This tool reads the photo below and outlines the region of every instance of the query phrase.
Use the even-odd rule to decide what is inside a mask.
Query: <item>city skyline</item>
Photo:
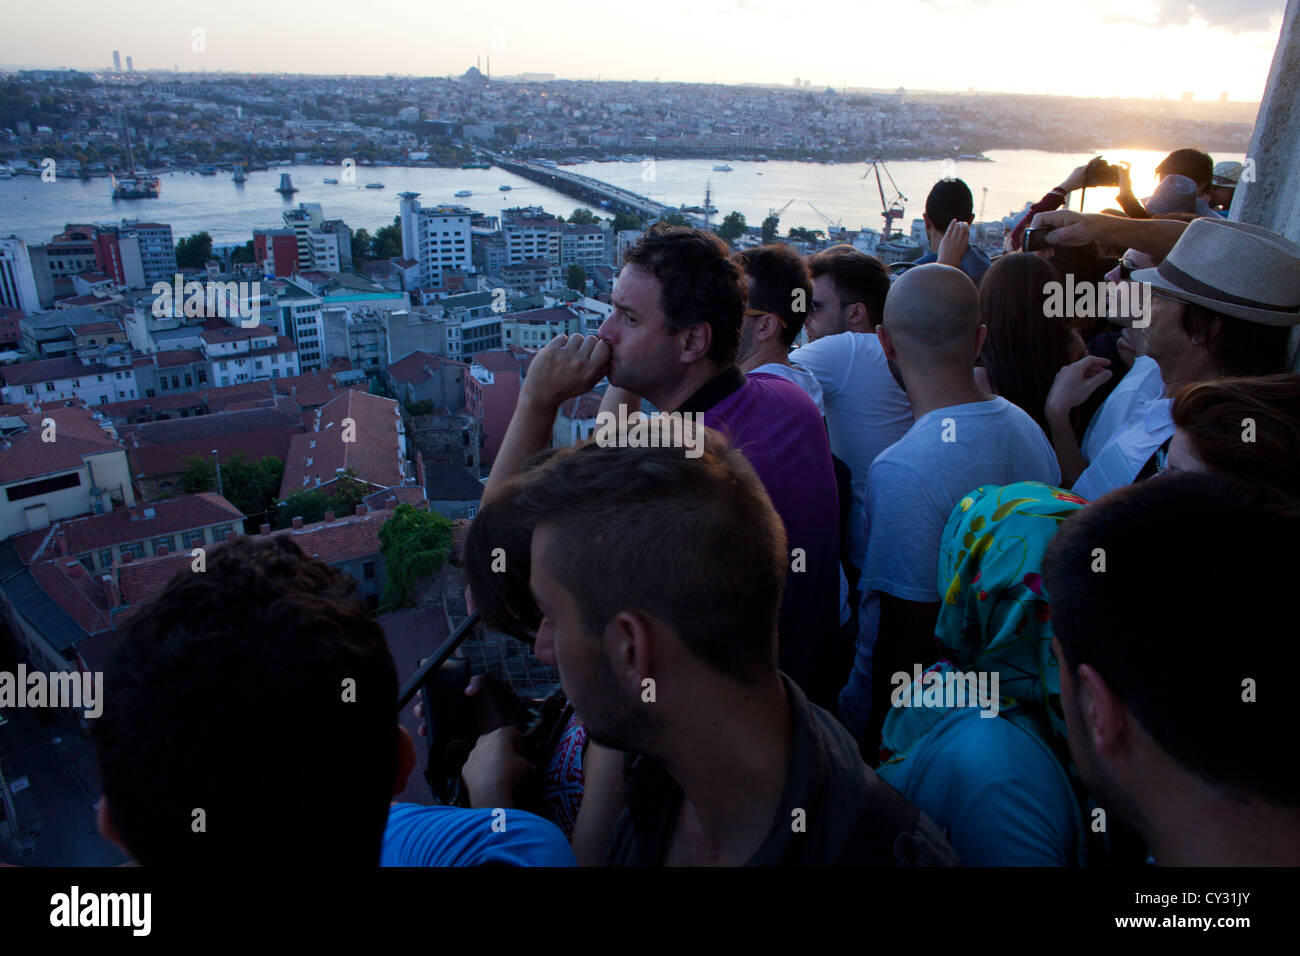
[[[355,5],[326,0],[309,7],[293,4],[273,7],[237,0],[221,9],[162,9],[130,2],[109,8],[73,1],[77,31],[30,7],[11,11],[0,47],[0,63],[12,68],[110,69],[115,49],[140,72],[161,70],[339,75],[455,76],[476,63],[496,76],[551,72],[558,78],[792,86],[795,76],[817,88],[865,88],[1037,93],[1091,97],[1179,98],[1190,91],[1197,100],[1257,101],[1262,95],[1281,20],[1282,0],[1192,2],[1167,0],[1137,5],[1106,0],[1065,7],[1018,0],[924,0],[904,6],[873,0],[826,0],[812,17],[792,17],[772,0],[715,0],[603,11],[593,18],[589,4],[558,0],[543,13],[516,0],[494,4],[489,15],[473,8],[431,9],[406,0],[368,4],[361,22]],[[1035,69],[1034,50],[1050,46],[1054,52],[1041,69]],[[835,29],[835,24],[862,24],[865,40],[851,29]]]

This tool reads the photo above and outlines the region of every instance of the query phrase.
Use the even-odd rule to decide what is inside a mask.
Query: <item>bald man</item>
[[[878,335],[890,368],[910,400],[914,423],[901,439],[878,454],[868,473],[866,506],[867,550],[860,585],[859,633],[854,669],[839,698],[841,720],[858,738],[867,759],[874,761],[894,674],[928,666],[937,658],[934,631],[940,599],[937,571],[941,534],[953,509],[965,494],[984,484],[1002,485],[1028,479],[1059,485],[1060,471],[1050,442],[1030,416],[1006,400],[982,391],[972,369],[985,337],[976,287],[961,270],[936,263],[910,269],[890,287]]]

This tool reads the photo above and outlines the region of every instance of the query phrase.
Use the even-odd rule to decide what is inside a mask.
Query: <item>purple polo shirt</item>
[[[785,379],[760,374],[747,377],[733,366],[706,383],[677,410],[684,412],[703,412],[705,425],[722,433],[744,454],[758,474],[787,531],[787,554],[802,548],[803,558],[788,557],[786,583],[779,618],[779,667],[816,702],[833,701],[848,673],[836,674],[839,600],[839,508],[838,493],[825,425],[814,403],[800,387]],[[720,560],[744,560],[744,556],[718,555]]]

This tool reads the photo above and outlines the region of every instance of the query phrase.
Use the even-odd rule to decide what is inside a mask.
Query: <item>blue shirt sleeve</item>
[[[383,841],[380,865],[385,867],[538,866],[576,866],[576,859],[562,831],[552,823],[525,811],[505,808],[475,809],[402,803],[391,807]]]

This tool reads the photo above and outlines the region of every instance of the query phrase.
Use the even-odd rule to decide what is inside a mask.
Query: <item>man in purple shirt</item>
[[[639,409],[639,396],[663,411],[703,414],[703,423],[724,433],[744,453],[757,472],[786,528],[791,562],[779,618],[779,666],[819,704],[835,700],[838,620],[838,494],[826,431],[815,405],[797,385],[771,376],[744,376],[735,363],[748,296],[748,283],[741,267],[730,258],[728,246],[709,231],[657,224],[627,254],[612,296],[615,309],[597,333],[610,346],[609,388],[601,409],[614,411],[620,403]],[[719,555],[717,559],[743,562],[744,556]]]
[[[596,438],[599,443],[612,437],[600,421],[626,421],[640,411],[643,398],[659,410],[685,415],[725,434],[753,465],[784,524],[790,563],[779,618],[779,666],[817,703],[830,705],[847,676],[836,663],[847,658],[837,646],[839,598],[838,553],[838,495],[825,427],[814,403],[797,385],[769,376],[746,377],[734,364],[748,295],[746,279],[721,239],[703,230],[655,225],[629,253],[613,293],[614,311],[599,329],[598,338],[559,335],[533,360],[510,429],[525,447],[536,447],[548,435],[559,403],[588,390],[607,374],[611,384],[602,403]],[[743,571],[747,555],[718,554],[715,559]]]

